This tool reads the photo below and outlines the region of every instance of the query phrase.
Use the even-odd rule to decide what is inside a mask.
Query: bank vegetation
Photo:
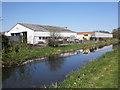
[[[12,41],[7,38],[6,36],[2,35],[2,65],[5,67],[15,66],[16,65],[21,64],[25,61],[29,60],[27,59],[32,59],[42,57],[53,55],[58,54],[65,52],[76,50],[78,49],[91,47],[99,45],[104,45],[111,44],[117,42],[117,40],[110,40],[106,42],[106,41],[97,42],[91,43],[78,44],[66,45],[59,47],[53,47],[47,46],[40,48],[30,47],[32,46],[28,45],[25,43]]]

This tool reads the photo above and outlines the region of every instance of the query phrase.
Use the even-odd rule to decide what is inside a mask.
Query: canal
[[[45,85],[51,85],[51,83],[59,82],[64,80],[67,74],[78,69],[80,69],[91,60],[99,58],[101,56],[107,52],[112,51],[113,49],[113,45],[108,45],[110,46],[102,46],[94,47],[86,49],[82,49],[70,52],[60,54],[43,58],[40,61],[40,58],[36,59],[34,62],[30,62],[26,64],[24,63],[23,63],[24,65],[8,68],[3,68],[2,71],[2,87],[5,88],[30,88],[35,87],[40,88],[40,86]]]

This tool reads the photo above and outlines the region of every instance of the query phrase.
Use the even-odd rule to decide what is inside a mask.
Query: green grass
[[[111,44],[116,42],[118,42],[114,40],[114,41],[103,42],[101,43],[102,42],[94,43],[80,44],[68,45],[61,47],[49,47],[47,46],[43,48],[36,48],[26,47],[20,48],[19,52],[15,53],[17,52],[14,52],[14,51],[7,54],[3,54],[2,56],[3,56],[2,64],[6,66],[4,67],[8,67],[16,65],[21,63],[29,59],[34,58],[43,57],[56,54],[60,54],[59,53],[71,51],[82,48],[86,48],[99,45],[104,45]]]
[[[118,88],[118,57],[119,55],[120,57],[120,54],[118,55],[118,51],[120,52],[120,46],[119,48],[113,51],[109,52],[108,52],[101,57],[97,60],[93,60],[89,62],[80,70],[74,71],[76,72],[69,73],[67,77],[63,82],[59,83],[58,89],[59,88]]]

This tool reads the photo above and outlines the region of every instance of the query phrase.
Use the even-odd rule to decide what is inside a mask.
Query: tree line
[[[120,27],[116,29],[113,29],[112,34],[113,34],[113,38],[119,39],[120,41]]]
[[[120,27],[116,29],[114,29],[112,30],[113,38],[115,39],[119,39],[120,41]],[[96,32],[107,33],[111,33],[109,31],[101,30],[96,30],[98,31],[94,31]]]

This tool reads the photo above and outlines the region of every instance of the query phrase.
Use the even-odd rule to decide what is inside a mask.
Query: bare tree
[[[54,39],[56,39],[60,37],[60,32],[59,32],[55,30],[51,31],[50,32],[50,37]]]
[[[55,30],[51,30],[50,33],[50,37],[48,41],[48,45],[51,46],[56,47],[54,46],[59,46],[59,45],[62,41],[61,42],[62,38],[59,31]]]
[[[75,36],[70,36],[68,40],[69,43],[75,43]]]

